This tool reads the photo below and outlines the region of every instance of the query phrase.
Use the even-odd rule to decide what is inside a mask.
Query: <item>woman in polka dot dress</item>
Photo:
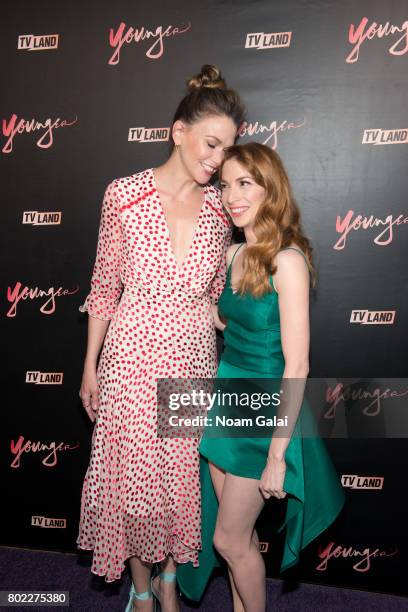
[[[179,104],[172,126],[173,149],[169,158],[162,166],[115,180],[108,185],[103,202],[96,257],[89,294],[80,310],[89,312],[88,344],[80,395],[88,415],[95,423],[90,461],[83,483],[78,548],[93,550],[92,572],[109,582],[121,578],[125,560],[129,559],[132,581],[128,610],[151,610],[153,604],[151,589],[166,611],[178,610],[175,586],[175,564],[190,562],[196,567],[201,546],[201,512],[197,439],[157,438],[156,378],[213,377],[216,371],[215,307],[225,282],[225,254],[231,239],[231,225],[223,210],[217,189],[207,184],[221,163],[225,148],[233,143],[243,118],[243,109],[236,92],[227,88],[217,68],[206,64],[198,76],[188,81],[188,92]],[[152,563],[161,563],[161,573],[150,582]],[[98,365],[96,360],[103,345]]]

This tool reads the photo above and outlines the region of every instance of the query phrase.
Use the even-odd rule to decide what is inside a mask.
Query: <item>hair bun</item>
[[[206,64],[203,65],[199,74],[191,78],[187,83],[188,89],[190,90],[202,88],[206,87],[213,88],[226,89],[226,81],[222,78],[221,73],[217,66],[213,65]]]

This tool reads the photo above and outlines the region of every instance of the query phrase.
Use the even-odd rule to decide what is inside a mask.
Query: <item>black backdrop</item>
[[[193,3],[182,0],[169,4],[163,1],[32,2],[3,2],[0,40],[2,85],[1,222],[3,230],[3,386],[6,390],[0,444],[3,490],[1,544],[71,551],[75,549],[81,487],[89,455],[91,430],[78,398],[85,349],[87,316],[77,311],[89,290],[103,193],[109,181],[162,163],[168,152],[168,143],[129,141],[130,128],[168,128],[186,80],[205,63],[219,64],[230,85],[240,91],[250,113],[242,142],[254,139],[277,149],[285,163],[302,212],[304,228],[313,242],[319,281],[312,305],[311,376],[332,379],[340,377],[406,377],[407,291],[407,114],[408,8],[404,0],[310,1],[230,0]],[[340,475],[381,476],[382,489],[347,488],[347,508],[333,527],[305,550],[300,564],[286,573],[290,578],[406,593],[407,534],[406,529],[405,468],[406,440],[329,440],[330,450]],[[272,529],[279,518],[279,507],[273,507],[258,521],[269,575],[277,575],[281,542]],[[353,311],[393,311],[393,324],[371,325],[350,322]],[[113,45],[121,33],[134,38],[119,49]],[[262,34],[291,33],[283,36],[258,36]],[[368,323],[373,316],[366,312],[362,319]]]

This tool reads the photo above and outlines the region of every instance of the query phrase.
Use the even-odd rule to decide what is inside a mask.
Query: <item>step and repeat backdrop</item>
[[[286,166],[302,213],[304,229],[313,243],[318,282],[311,304],[311,376],[321,378],[337,398],[324,416],[327,423],[341,413],[347,419],[347,397],[342,396],[338,381],[345,377],[353,378],[355,392],[360,393],[359,379],[393,379],[396,387],[386,394],[379,382],[375,399],[366,408],[363,419],[381,418],[393,393],[404,393],[403,378],[407,376],[408,225],[407,188],[408,115],[407,111],[408,7],[404,0],[308,1],[231,0],[207,2],[106,0],[86,3],[12,0],[3,7],[0,36],[2,81],[1,110],[1,178],[3,387],[5,391],[0,436],[0,455],[3,496],[0,544],[73,552],[76,546],[81,486],[88,461],[93,424],[88,421],[78,396],[86,344],[87,315],[78,310],[89,291],[104,190],[112,180],[161,164],[168,156],[170,123],[187,81],[205,62],[219,65],[230,86],[240,91],[249,113],[241,132],[241,142],[256,140],[278,151]],[[300,563],[285,574],[288,579],[406,593],[407,539],[406,459],[408,443],[404,436],[368,438],[361,433],[326,440],[348,498],[346,508],[333,526],[303,551]],[[278,576],[282,541],[275,528],[281,521],[282,506],[269,504],[257,524],[269,576]]]

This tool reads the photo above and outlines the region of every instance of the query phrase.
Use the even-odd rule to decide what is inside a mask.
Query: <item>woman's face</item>
[[[232,120],[224,115],[213,115],[204,117],[191,125],[186,124],[181,121],[174,122],[173,136],[175,144],[179,146],[179,153],[182,161],[189,175],[199,184],[206,184],[217,171],[223,159],[225,148],[234,144],[237,132],[237,128]]]
[[[243,229],[251,227],[254,223],[256,215],[266,196],[266,191],[261,185],[257,184],[247,169],[235,159],[230,159],[224,163],[220,180],[222,195],[222,201],[224,206],[230,215],[235,226]]]

